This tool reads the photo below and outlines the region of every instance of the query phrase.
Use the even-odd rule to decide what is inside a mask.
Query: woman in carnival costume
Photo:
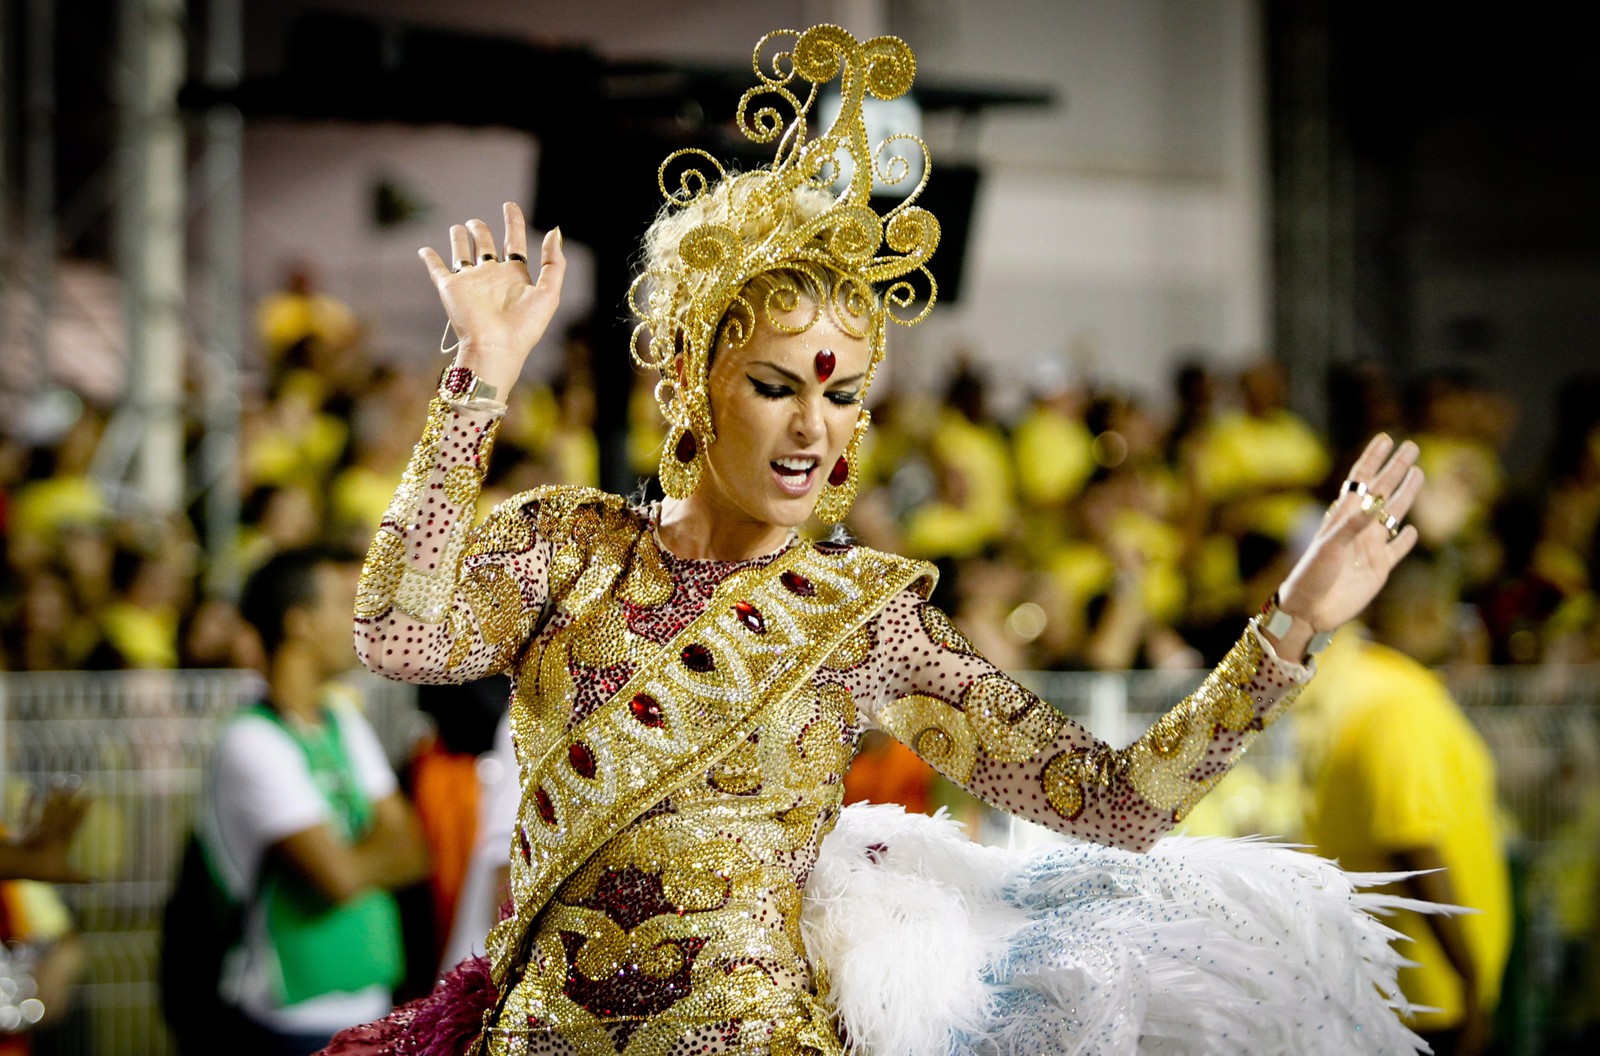
[[[531,276],[521,212],[507,204],[503,246],[479,219],[451,228],[450,259],[421,250],[461,344],[364,567],[356,608],[356,648],[370,669],[410,682],[465,681],[508,671],[522,801],[511,847],[511,910],[487,937],[487,956],[462,963],[429,997],[334,1039],[329,1053],[457,1054],[812,1054],[1412,1051],[1416,1039],[1399,1024],[1390,933],[1364,911],[1385,903],[1326,861],[1254,841],[1157,840],[1188,813],[1309,678],[1312,641],[1361,611],[1417,537],[1399,524],[1421,487],[1415,445],[1375,438],[1279,595],[1199,689],[1123,750],[1101,743],[986,661],[927,599],[937,573],[927,564],[845,543],[802,543],[795,530],[812,516],[836,524],[853,502],[868,393],[891,323],[916,324],[936,298],[926,263],[940,237],[936,219],[916,203],[921,184],[883,216],[869,202],[873,178],[907,178],[906,153],[927,154],[913,136],[869,143],[861,104],[905,93],[916,65],[907,44],[822,26],[764,37],[738,117],[747,137],[776,146],[771,166],[735,175],[698,150],[674,153],[657,174],[666,203],[646,236],[633,358],[662,375],[656,394],[669,425],[659,467],[665,500],[642,506],[590,488],[543,487],[502,502],[482,524],[470,523],[506,396],[556,307],[565,266],[558,230],[547,234]],[[950,823],[883,808],[841,808],[842,777],[862,730],[881,727],[989,803],[1078,839],[1026,855],[970,845]],[[808,125],[820,87],[838,84],[840,116],[820,132]]]

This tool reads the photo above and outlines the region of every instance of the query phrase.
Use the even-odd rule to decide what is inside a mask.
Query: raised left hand
[[[89,879],[67,860],[72,843],[86,814],[91,799],[75,783],[57,782],[30,803],[15,841],[0,848],[0,877],[8,876],[60,883],[80,883]]]
[[[1395,525],[1406,516],[1422,487],[1424,473],[1415,465],[1419,453],[1416,444],[1408,440],[1395,447],[1392,438],[1380,433],[1368,445],[1351,469],[1345,485],[1313,539],[1278,591],[1279,608],[1296,618],[1296,629],[1307,625],[1306,638],[1314,631],[1329,631],[1360,614],[1378,593],[1394,566],[1410,552],[1419,537],[1415,526],[1403,525],[1393,535],[1383,518],[1392,516]]]

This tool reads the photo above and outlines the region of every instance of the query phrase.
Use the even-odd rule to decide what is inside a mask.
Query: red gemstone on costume
[[[697,442],[693,433],[686,430],[680,438],[675,448],[675,457],[679,462],[687,463],[693,460],[697,453]]]
[[[544,788],[540,787],[536,792],[536,805],[539,816],[547,826],[556,826],[556,812],[550,797]]]
[[[762,614],[754,605],[746,601],[739,601],[733,607],[739,621],[752,631],[759,634],[765,633],[766,627]]]
[[[652,696],[642,693],[637,693],[631,700],[629,704],[630,709],[636,720],[647,727],[658,728],[664,726],[664,716],[660,705]]]
[[[849,478],[849,465],[846,459],[841,455],[828,475],[828,484],[837,487],[841,485]]]
[[[531,862],[531,846],[525,829],[518,827],[518,836],[521,852],[525,862]]]
[[[581,741],[571,743],[568,750],[569,763],[574,771],[586,779],[593,779],[597,771],[597,766],[595,758],[590,748]]]
[[[836,368],[836,357],[834,352],[828,349],[824,349],[816,353],[814,360],[814,368],[819,381],[827,381]]]
[[[811,582],[803,575],[792,570],[786,570],[780,575],[781,584],[792,593],[802,597],[811,597],[815,595],[815,589]]]
[[[680,655],[683,663],[689,670],[699,673],[705,673],[714,669],[715,665],[714,659],[708,648],[699,643],[693,643],[683,649]]]

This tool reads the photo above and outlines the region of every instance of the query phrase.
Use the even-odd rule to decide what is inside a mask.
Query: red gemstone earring
[[[846,446],[844,451],[831,468],[815,508],[815,514],[823,523],[835,524],[843,519],[851,507],[856,496],[859,480],[852,471],[852,463],[858,458],[861,443],[871,417],[870,412],[863,409],[859,413],[853,434]]]
[[[675,441],[669,436],[664,447],[658,471],[663,490],[667,495],[677,498],[687,498],[698,486],[702,470],[701,445],[692,429],[687,427],[677,427],[683,429]]]

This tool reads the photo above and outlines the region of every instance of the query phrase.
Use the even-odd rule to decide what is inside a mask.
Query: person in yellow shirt
[[[1356,624],[1348,625],[1318,659],[1318,673],[1296,706],[1306,790],[1306,835],[1317,851],[1353,871],[1423,870],[1401,884],[1404,894],[1473,910],[1459,915],[1400,913],[1386,921],[1413,940],[1399,950],[1416,964],[1399,972],[1399,986],[1417,1010],[1410,1024],[1442,1056],[1469,1056],[1484,1051],[1511,940],[1513,918],[1508,871],[1495,801],[1495,765],[1486,745],[1438,676],[1423,664],[1445,658],[1453,636],[1450,586],[1438,569],[1415,555],[1394,577],[1389,591],[1369,611],[1372,639]]]
[[[1330,467],[1330,457],[1321,437],[1287,407],[1287,377],[1282,363],[1267,360],[1244,371],[1239,379],[1243,409],[1223,415],[1197,438],[1194,459],[1195,484],[1202,497],[1219,510],[1222,526],[1234,532],[1253,530],[1287,539],[1307,513],[1321,507],[1311,491],[1323,482]]]
[[[1096,468],[1093,451],[1094,437],[1085,421],[1086,396],[1059,365],[1052,364],[1035,379],[1033,402],[1013,431],[1018,494],[1026,506],[1055,509],[1080,494]]]
[[[1013,523],[1016,507],[1010,447],[1001,430],[987,415],[985,382],[969,368],[962,367],[949,384],[928,453],[939,485],[939,497],[912,511],[906,518],[902,543],[907,553],[930,560],[973,557],[989,545],[999,542]]]

